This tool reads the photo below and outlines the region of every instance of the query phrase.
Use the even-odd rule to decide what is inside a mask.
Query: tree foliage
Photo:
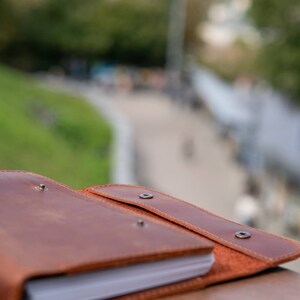
[[[300,0],[253,0],[252,5],[249,11],[249,15],[255,26],[260,30],[263,40],[263,44],[259,60],[259,70],[262,75],[271,82],[274,86],[279,87],[286,92],[291,95],[300,102],[300,14]]]
[[[113,62],[138,65],[162,66],[165,61],[166,48],[169,20],[170,0],[37,0],[0,0],[0,59],[5,59],[8,63],[31,70],[36,69],[46,69],[51,65],[63,65],[72,56],[84,58],[89,61],[98,60],[107,60]],[[199,38],[196,33],[197,26],[205,14],[209,0],[186,0],[186,18],[185,45],[187,52],[191,53]]]
[[[168,21],[168,9],[169,1],[153,0],[61,0],[27,0],[22,3],[22,10],[18,1],[11,0],[12,6],[18,14],[18,29],[17,36],[13,36],[5,28],[5,32],[13,39],[13,46],[20,48],[30,53],[30,59],[36,62],[40,65],[42,60],[49,64],[61,61],[65,58],[74,55],[92,59],[105,59],[125,63],[141,65],[160,65],[164,62]],[[0,0],[0,7],[5,3],[10,0]],[[2,13],[7,15],[8,7]],[[9,50],[11,56],[15,52]],[[2,32],[0,28],[0,40]]]
[[[200,23],[207,19],[207,11],[210,5],[214,4],[214,0],[187,0],[186,3],[186,7],[185,30],[185,45],[186,51],[190,53],[197,49],[202,41],[199,38],[199,32],[198,27]]]
[[[14,12],[13,7],[9,1],[10,0],[0,0],[0,52],[3,51],[11,44],[15,37],[17,31],[17,27],[16,20]]]

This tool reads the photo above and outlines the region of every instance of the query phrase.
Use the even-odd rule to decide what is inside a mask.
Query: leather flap
[[[133,211],[123,208],[118,204],[107,201],[99,201],[98,197],[73,190],[50,179],[30,173],[14,171],[0,171],[0,299],[11,300],[21,299],[23,282],[30,278],[40,276],[67,274],[132,264],[142,262],[154,261],[186,255],[197,255],[203,253],[211,253],[214,244],[209,240],[200,238],[195,234],[153,218],[147,218],[147,226],[138,226],[140,215]]]
[[[85,189],[84,191],[99,195],[106,198],[138,207],[177,224],[230,248],[234,249],[250,256],[268,263],[268,265],[273,266],[296,258],[300,256],[300,244],[292,240],[264,232],[260,230],[236,223],[217,216],[191,204],[171,196],[146,187],[131,185],[110,184],[108,185],[96,186]],[[245,231],[251,234],[251,238],[242,239],[235,236],[237,231]],[[150,194],[154,197],[147,197],[139,196],[142,194]]]

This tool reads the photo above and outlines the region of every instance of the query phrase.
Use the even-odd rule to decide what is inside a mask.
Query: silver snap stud
[[[138,220],[136,224],[138,227],[145,227],[146,225],[144,221],[142,220]]]
[[[235,237],[236,237],[240,239],[247,239],[251,237],[251,233],[250,233],[246,231],[238,231],[235,233]]]
[[[45,184],[41,183],[42,184],[39,184],[36,188],[40,191],[47,191],[48,189]]]
[[[143,193],[139,195],[139,198],[144,199],[152,199],[153,197],[153,195],[149,193]]]

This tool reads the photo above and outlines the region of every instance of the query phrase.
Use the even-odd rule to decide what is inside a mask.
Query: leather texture
[[[236,223],[214,215],[202,209],[184,201],[171,196],[146,187],[130,185],[110,184],[87,188],[86,191],[90,192],[109,199],[135,206],[141,208],[158,216],[204,236],[223,245],[239,251],[257,259],[265,261],[271,264],[278,264],[284,262],[292,257],[299,257],[299,244],[291,240],[278,236],[264,232],[260,230]],[[239,239],[234,234],[239,231],[245,231],[250,233],[251,237],[247,239]],[[154,198],[148,199],[142,199],[138,196],[143,193],[152,194]]]
[[[68,274],[95,269],[112,267],[185,255],[214,251],[215,262],[210,272],[203,276],[121,297],[125,299],[152,299],[200,289],[210,285],[248,276],[290,260],[300,257],[300,245],[296,242],[280,237],[224,219],[169,195],[144,187],[129,185],[106,185],[87,188],[81,191],[74,190],[50,179],[32,173],[19,171],[0,171],[0,300],[21,300],[23,282],[33,277]],[[235,238],[234,233],[241,230],[251,232],[251,238],[242,240]],[[153,199],[139,199],[141,193],[152,193]],[[142,220],[143,226],[138,225]]]
[[[52,180],[31,173],[12,171],[0,171],[0,300],[21,300],[23,283],[30,278],[39,276],[67,274],[103,268],[107,268],[180,256],[212,252],[213,243],[193,233],[156,218],[142,215],[144,227],[137,224],[141,218],[141,214],[129,208],[125,208],[107,199],[73,190]]]
[[[210,213],[198,207],[171,196],[146,187],[130,185],[110,184],[86,188],[81,192],[98,195],[99,200],[105,198],[113,202],[117,202],[124,207],[130,207],[132,210],[137,211],[146,216],[164,220],[180,227],[194,232],[215,242],[214,252],[215,256],[215,264],[209,273],[203,276],[175,284],[145,291],[122,298],[127,299],[152,299],[200,289],[210,285],[228,281],[233,279],[246,277],[278,265],[278,264],[298,258],[300,255],[300,244],[294,241],[230,221]],[[239,239],[234,236],[237,231],[246,231],[252,234],[249,239]],[[152,194],[154,198],[148,199],[142,199],[138,196],[144,193]]]

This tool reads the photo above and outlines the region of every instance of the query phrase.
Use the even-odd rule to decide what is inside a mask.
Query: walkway
[[[194,112],[173,106],[167,97],[159,94],[141,93],[133,94],[119,94],[112,97],[114,104],[127,116],[133,127],[136,146],[138,179],[140,184],[151,186],[165,192],[186,200],[210,211],[228,218],[233,218],[233,209],[235,200],[242,191],[245,175],[242,169],[234,161],[228,147],[228,143],[222,140],[217,134],[213,124],[207,115],[203,112]]]

